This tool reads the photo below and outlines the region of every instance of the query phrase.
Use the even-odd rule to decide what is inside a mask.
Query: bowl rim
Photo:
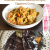
[[[27,25],[16,25],[11,23],[4,19],[3,13],[4,9],[10,5],[10,4],[6,6],[5,7],[2,12],[2,17],[7,24],[15,26],[23,26],[21,27],[29,26],[35,24],[37,25],[34,26],[38,25],[36,23],[40,23],[40,22],[43,18],[44,14],[44,10],[43,13],[42,18],[38,21],[34,23]],[[35,4],[38,5],[43,11],[43,9],[39,4]]]

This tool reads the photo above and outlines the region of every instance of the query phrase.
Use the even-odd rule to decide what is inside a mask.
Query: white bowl
[[[40,5],[36,4],[32,5],[10,5],[6,6],[2,12],[3,19],[7,22],[6,23],[13,27],[21,29],[25,29],[30,28],[36,26],[39,22],[40,24],[41,19],[42,20],[44,12],[43,11],[42,7]],[[35,8],[36,8],[36,11],[40,13],[37,17],[37,19],[35,23],[28,25],[23,25],[25,26],[21,25],[23,26],[19,25],[15,25],[11,23],[10,24],[7,20],[7,16],[8,12],[9,12],[15,8],[21,7],[19,6],[22,6],[26,8],[28,7],[32,9]]]

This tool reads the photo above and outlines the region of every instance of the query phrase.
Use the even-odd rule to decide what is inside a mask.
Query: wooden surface
[[[19,30],[16,28],[14,28],[10,26],[6,23],[2,17],[2,12],[6,5],[7,6],[9,4],[0,4],[0,30]],[[28,29],[29,30],[43,30],[43,27],[42,20],[39,24],[34,27]],[[43,8],[43,4],[39,4],[42,6]],[[26,29],[26,30],[27,30],[27,29]]]

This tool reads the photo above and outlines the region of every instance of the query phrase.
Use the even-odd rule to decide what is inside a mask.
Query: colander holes
[[[9,35],[10,35],[10,34],[9,33]]]
[[[2,49],[2,46],[1,47]]]
[[[6,38],[6,37],[5,36],[5,38]]]
[[[46,49],[46,48],[45,47],[45,49]]]
[[[48,43],[49,43],[49,42],[48,41]]]
[[[8,33],[7,32],[7,34],[8,34]]]
[[[45,41],[46,43],[46,40]]]
[[[6,34],[6,36],[7,36],[7,35]]]
[[[2,37],[2,39],[3,39],[3,38]]]
[[[9,37],[9,36],[8,35],[8,37]]]
[[[45,44],[46,44],[46,43],[45,42]]]
[[[47,35],[47,34],[46,33],[46,35]]]
[[[5,39],[4,40],[5,42]]]
[[[48,46],[48,48],[49,48],[49,47]]]
[[[1,42],[1,44],[2,44],[2,43]]]
[[[44,37],[44,39],[45,39],[45,38]]]
[[[2,43],[2,38],[1,41]]]
[[[2,45],[1,48],[2,50]]]
[[[12,33],[11,31],[10,33]]]
[[[2,50],[2,45],[1,48]]]
[[[42,48],[43,50],[43,47]]]

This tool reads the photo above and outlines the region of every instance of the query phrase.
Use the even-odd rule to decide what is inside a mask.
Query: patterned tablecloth
[[[43,23],[43,29],[46,30],[50,30],[50,4],[45,4],[43,8],[44,12]]]
[[[44,12],[43,23],[43,30],[50,30],[50,4],[45,4],[43,8]],[[49,41],[49,48],[50,46],[50,39]],[[49,38],[50,36],[50,31],[49,33]]]

